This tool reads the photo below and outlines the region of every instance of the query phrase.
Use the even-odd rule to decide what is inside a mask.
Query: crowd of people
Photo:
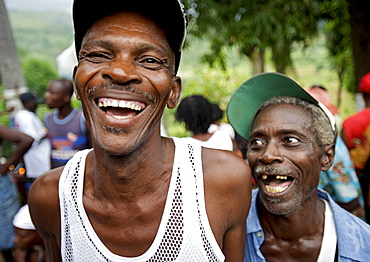
[[[22,93],[19,97],[23,107],[14,114],[14,127],[0,126],[0,141],[6,140],[18,146],[13,150],[13,154],[8,157],[6,162],[0,166],[0,202],[1,206],[0,211],[0,244],[1,256],[6,262],[10,261],[21,262],[32,261],[37,262],[48,261],[45,255],[43,242],[41,237],[34,228],[23,228],[19,226],[20,218],[28,214],[25,218],[32,226],[27,203],[28,193],[33,182],[44,173],[54,168],[64,165],[76,152],[90,147],[90,140],[86,123],[81,109],[73,108],[71,104],[71,98],[73,94],[73,83],[66,79],[53,79],[46,88],[45,97],[45,103],[51,111],[46,115],[43,122],[36,113],[36,111],[41,101],[34,92]],[[20,173],[20,169],[14,166],[23,166],[24,172]]]
[[[342,121],[338,108],[332,104],[326,88],[317,84],[306,90],[287,76],[277,73],[265,73],[253,76],[236,89],[227,106],[227,122],[219,105],[198,94],[181,99],[182,81],[177,74],[186,33],[187,20],[181,1],[163,0],[163,7],[152,1],[122,3],[114,0],[107,0],[104,6],[93,5],[89,0],[74,0],[73,11],[77,64],[73,72],[73,81],[55,78],[46,86],[45,103],[51,111],[41,120],[35,113],[40,100],[32,91],[20,95],[23,106],[14,116],[14,129],[0,125],[0,139],[16,144],[12,153],[0,167],[0,247],[2,260],[19,262],[64,261],[261,261],[370,261],[370,198],[369,194],[370,150],[370,72],[361,79],[359,90],[363,93],[366,109]],[[166,106],[176,110],[175,119],[184,124],[189,136],[182,138],[163,136],[162,116]],[[9,170],[10,165],[22,161],[25,166],[25,190],[21,193]],[[82,109],[72,107],[71,98],[74,92],[81,103]]]

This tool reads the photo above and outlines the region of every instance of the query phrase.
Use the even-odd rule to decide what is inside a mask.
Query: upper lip
[[[294,174],[292,174],[288,172],[281,172],[277,171],[280,169],[276,168],[278,169],[274,171],[270,170],[271,171],[261,170],[261,172],[257,172],[259,178],[263,180],[265,184],[269,184],[273,179],[286,180],[295,180]]]

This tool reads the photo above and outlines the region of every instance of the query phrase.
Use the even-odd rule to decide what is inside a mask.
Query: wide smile
[[[278,193],[282,193],[284,192],[293,184],[294,178],[290,176],[285,175],[265,174],[261,174],[260,177],[262,180],[265,187],[265,190],[269,193],[277,194]]]
[[[96,105],[105,113],[118,120],[126,119],[130,119],[133,118],[141,113],[147,106],[145,103],[137,101],[127,100],[122,100],[110,98],[99,98],[95,100]]]

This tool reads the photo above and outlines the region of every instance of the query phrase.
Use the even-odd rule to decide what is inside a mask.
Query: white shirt
[[[50,156],[51,146],[50,142],[45,136],[45,128],[40,120],[35,113],[22,109],[17,112],[14,117],[15,127],[17,130],[30,136],[35,139],[31,147],[23,157],[26,169],[26,174],[28,178],[36,178],[46,171],[50,170],[51,166],[50,161]]]

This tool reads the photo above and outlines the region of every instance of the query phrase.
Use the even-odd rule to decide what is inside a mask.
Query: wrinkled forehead
[[[125,31],[134,35],[141,33],[145,33],[149,34],[151,38],[162,38],[164,42],[166,42],[169,47],[167,37],[164,31],[156,22],[145,16],[141,14],[131,11],[122,11],[120,12],[114,13],[100,19],[93,23],[87,30],[83,37],[84,39],[92,32],[99,31],[100,35],[108,35],[119,34]]]
[[[272,130],[276,131],[283,130],[289,130],[293,131],[296,130],[300,132],[309,132],[313,134],[312,130],[313,122],[311,112],[303,107],[297,105],[287,104],[272,104],[258,110],[255,115],[252,124],[251,128],[251,132],[257,131]]]

